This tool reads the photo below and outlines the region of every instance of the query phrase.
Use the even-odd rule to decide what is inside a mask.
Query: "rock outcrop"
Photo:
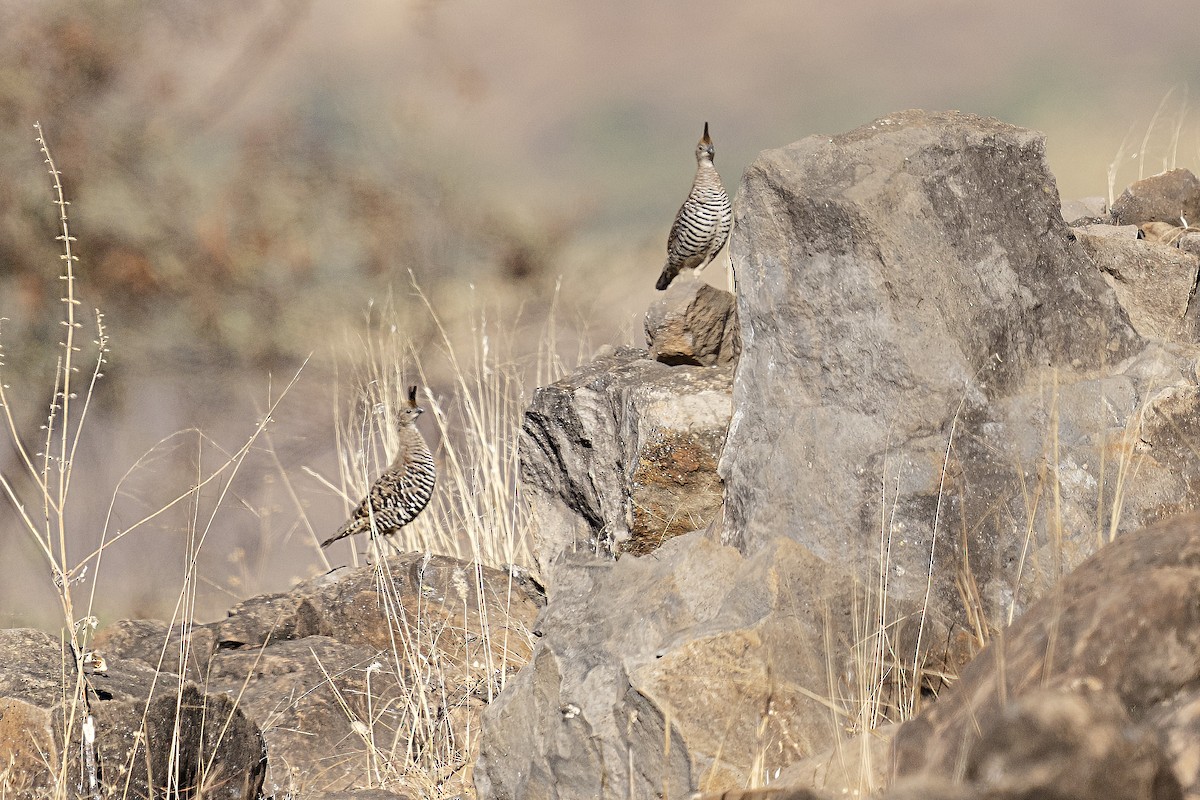
[[[87,702],[73,702],[76,673],[72,656],[59,640],[33,629],[0,630],[0,761],[4,766],[4,788],[23,798],[74,794],[57,784],[61,778],[69,787],[81,787],[100,796],[158,797],[175,787],[214,798],[258,800],[266,769],[266,756],[259,727],[249,720],[231,696],[202,689],[196,682],[117,654],[105,656],[105,670],[87,675]],[[66,741],[66,774],[59,772]],[[85,737],[95,744],[84,748]]]
[[[818,136],[760,156],[742,179],[733,249],[744,347],[735,381],[735,413],[720,469],[726,483],[724,540],[746,553],[787,535],[834,563],[855,564],[865,583],[888,570],[891,595],[911,599],[930,595],[930,610],[966,623],[958,577],[964,569],[975,577],[972,602],[992,624],[1000,623],[1092,549],[1096,533],[1084,527],[1062,526],[1079,536],[1059,547],[1054,532],[1064,518],[1108,518],[1116,475],[1099,468],[1144,396],[1145,388],[1115,373],[1145,346],[1113,293],[1062,222],[1041,135],[972,115],[905,112],[833,139]],[[1053,495],[1064,480],[1073,480],[1070,509],[1050,509],[1032,498]],[[879,564],[880,539],[888,543],[887,565]]]
[[[1200,794],[1200,729],[1196,712],[1200,705],[1200,618],[1195,605],[1200,593],[1200,515],[1187,515],[1118,538],[1071,573],[990,646],[963,673],[957,683],[920,717],[902,726],[895,740],[895,773],[904,780],[960,777],[998,797],[1044,797],[1175,798]]]
[[[976,651],[1101,545],[1146,523],[1200,506],[1200,416],[1187,270],[1162,283],[1161,271],[1113,267],[1116,248],[1149,246],[1133,238],[1109,248],[1066,226],[1040,134],[969,114],[913,112],[898,114],[837,137],[814,137],[760,156],[742,179],[732,240],[740,337],[731,422],[719,464],[724,510],[707,529],[673,538],[644,559],[616,543],[629,539],[638,389],[699,370],[673,346],[660,365],[631,350],[600,357],[564,383],[540,392],[526,421],[523,476],[537,519],[539,560],[551,589],[532,662],[486,713],[477,784],[483,799],[609,798],[741,787],[831,750],[844,734],[919,712]],[[1108,697],[1082,709],[1069,697],[1013,724],[1032,731],[1062,718],[1090,720],[1108,736],[1103,752],[1131,768],[1130,793],[1162,774],[1160,754],[1143,739],[1122,740],[1125,724]],[[894,789],[894,797],[963,797],[970,788],[932,772]],[[1025,756],[996,744],[979,769],[1013,775]],[[1101,207],[1086,206],[1080,223],[1111,222]],[[1028,796],[1012,781],[1003,796]],[[1159,279],[1158,293],[1132,284]],[[1131,279],[1114,291],[1114,271]]]
[[[671,537],[709,525],[720,508],[723,490],[715,469],[730,417],[731,366],[669,365],[650,359],[648,351],[624,347],[597,358],[567,378],[537,391],[525,417],[520,440],[522,490],[531,510],[532,534],[542,579],[553,588],[555,565],[566,556],[649,553]],[[667,292],[670,298],[691,292],[683,307],[711,307],[713,301],[695,300],[699,281],[685,280]],[[699,361],[722,359],[706,347],[691,351]],[[660,327],[678,332],[687,324],[677,319]]]
[[[533,624],[541,601],[499,570],[482,568],[450,558],[416,553],[388,558],[377,568],[340,569],[306,582],[288,592],[252,598],[236,606],[225,620],[205,625],[172,626],[151,621],[123,621],[100,632],[95,645],[110,662],[110,676],[131,669],[138,675],[181,668],[188,678],[259,724],[266,751],[264,792],[280,798],[303,789],[305,796],[351,797],[384,781],[386,789],[414,796],[470,792],[480,713],[530,655]]]

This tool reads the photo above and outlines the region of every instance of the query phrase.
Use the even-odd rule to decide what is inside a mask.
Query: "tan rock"
[[[1076,237],[1115,293],[1135,330],[1144,337],[1170,341],[1195,342],[1198,337],[1197,322],[1188,315],[1200,271],[1200,259],[1175,247],[1138,240],[1097,236],[1085,230],[1077,230]]]

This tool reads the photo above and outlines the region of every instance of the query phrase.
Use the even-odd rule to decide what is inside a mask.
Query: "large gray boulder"
[[[1113,291],[1061,219],[1055,183],[1046,166],[1041,134],[969,114],[908,111],[837,137],[814,137],[759,156],[742,180],[732,244],[743,344],[734,390],[735,413],[719,470],[726,483],[723,540],[748,554],[786,535],[834,563],[851,565],[867,583],[886,575],[891,596],[928,599],[931,610],[964,623],[1002,625],[1093,549],[1112,518],[1122,530],[1156,518],[1169,498],[1140,495],[1115,462],[1130,455],[1127,427],[1153,391],[1189,381],[1186,355],[1156,355],[1150,368],[1135,358],[1145,346]],[[1154,465],[1140,479],[1157,479]]]

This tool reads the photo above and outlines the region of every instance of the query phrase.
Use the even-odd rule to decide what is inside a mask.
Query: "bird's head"
[[[714,161],[715,151],[713,143],[709,135],[708,127],[708,123],[705,122],[703,134],[696,148],[696,157],[698,162],[705,160]]]
[[[402,428],[408,426],[414,425],[418,417],[424,412],[424,408],[418,405],[416,400],[417,386],[415,385],[409,387],[407,404],[401,408],[398,417],[398,426]]]

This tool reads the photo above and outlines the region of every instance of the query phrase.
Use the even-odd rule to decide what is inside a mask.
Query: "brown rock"
[[[727,366],[735,364],[740,350],[740,337],[733,295],[701,281],[692,272],[691,279],[676,280],[648,310],[645,320],[645,331],[651,358],[669,365]]]
[[[372,741],[390,742],[399,736],[427,742],[404,756],[426,767],[431,781],[465,792],[470,785],[458,771],[473,758],[473,752],[461,751],[461,761],[435,764],[435,747],[477,728],[481,707],[495,696],[506,677],[526,662],[531,652],[530,631],[539,609],[536,601],[514,586],[504,572],[491,568],[476,569],[456,559],[414,553],[387,559],[385,575],[372,568],[340,569],[302,584],[285,595],[268,595],[242,603],[217,628],[221,648],[210,669],[215,686],[240,687],[248,674],[255,677],[243,690],[243,704],[251,716],[265,720],[264,733],[272,759],[267,785],[286,789],[295,785],[328,790],[363,788],[370,777],[363,769]],[[379,715],[386,707],[405,710],[395,715]],[[442,727],[452,718],[458,721],[453,730]]]
[[[998,716],[978,719],[983,735],[967,754],[964,780],[986,787],[989,797],[1101,797],[1116,800],[1175,800],[1183,796],[1152,730],[1132,725],[1118,697],[1110,691],[1091,691],[1084,684],[1076,691],[1041,689],[1022,696],[1003,708]]]
[[[1189,222],[1200,220],[1200,179],[1187,169],[1174,169],[1140,180],[1129,186],[1113,204],[1111,211],[1116,224],[1142,225],[1148,222],[1165,222],[1178,225],[1185,219]]]
[[[1200,679],[1200,623],[1194,599],[1200,595],[1200,516],[1193,513],[1117,538],[1063,579],[1053,593],[1038,602],[964,671],[957,683],[923,714],[903,726],[896,737],[895,768],[899,776],[925,774],[953,777],[966,756],[977,781],[1017,781],[1021,775],[1036,772],[1052,787],[1073,780],[1084,786],[1106,783],[1122,791],[1105,797],[1179,797],[1176,775],[1195,783],[1197,748],[1185,744],[1189,726],[1195,724],[1195,685]],[[1154,742],[1165,740],[1168,748],[1160,755]],[[1159,765],[1175,757],[1173,773]],[[1042,744],[1029,747],[1019,744],[1030,737]],[[1164,725],[1167,736],[1146,733]],[[1075,796],[1101,796],[1085,791]]]
[[[99,631],[93,641],[93,649],[107,658],[134,659],[169,672],[180,672],[180,654],[186,654],[187,666],[183,673],[190,680],[203,681],[207,667],[216,648],[216,636],[213,626],[191,623],[170,625],[160,620],[119,620]]]
[[[87,703],[71,700],[75,683],[73,660],[57,639],[29,630],[0,630],[0,659],[5,664],[0,681],[0,757],[7,768],[5,787],[35,795],[52,789],[62,755],[60,743],[68,740],[66,781],[73,786],[89,786],[89,774],[97,778],[99,793],[135,797],[159,796],[169,780],[182,787],[202,787],[205,797],[258,800],[267,766],[262,737],[257,726],[238,709],[231,695],[206,693],[197,685],[167,671],[153,669],[137,660],[106,655],[107,673],[88,676]],[[85,724],[94,730],[93,768],[81,756]],[[45,690],[52,685],[57,687],[49,697]]]
[[[641,556],[652,552],[669,538],[703,527],[714,519],[720,508],[722,485],[716,471],[721,439],[716,436],[697,435],[695,431],[664,428],[648,437],[638,459],[630,484],[632,525],[629,539],[619,544],[619,551]]]
[[[202,626],[171,626],[156,621],[119,622],[96,637],[111,661],[127,657],[125,669],[97,679],[97,686],[114,695],[129,692],[117,678],[127,673],[148,685],[161,658],[164,642],[169,642],[168,658],[176,664],[180,643],[190,643],[189,674],[201,675],[209,690],[237,700],[239,710],[260,723],[270,760],[265,779],[267,795],[303,791],[350,792],[378,783],[365,765],[401,759],[421,767],[404,775],[405,780],[421,779],[421,785],[392,785],[388,789],[422,797],[433,791],[469,794],[480,712],[531,653],[531,634],[541,601],[506,572],[445,557],[416,553],[388,558],[376,568],[340,569],[305,582],[290,591],[251,598],[237,605],[226,620]]]
[[[47,764],[58,765],[60,760],[53,715],[50,709],[12,697],[0,697],[0,762],[6,768],[0,780],[0,787],[19,797],[52,796],[51,770],[47,770]]]

